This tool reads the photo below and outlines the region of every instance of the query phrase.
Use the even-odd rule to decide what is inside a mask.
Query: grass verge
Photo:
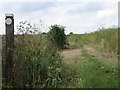
[[[93,55],[88,54],[86,50],[84,50],[83,49],[82,54],[83,59],[81,61],[80,59],[79,68],[81,75],[83,86],[85,88],[117,88],[118,86],[118,68],[117,63],[106,62],[109,60],[106,60],[100,59],[93,57],[91,56]]]

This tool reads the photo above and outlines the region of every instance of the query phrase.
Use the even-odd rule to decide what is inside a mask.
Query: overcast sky
[[[39,26],[39,22],[41,19],[45,26],[49,26],[52,25],[57,24],[61,25],[66,26],[66,32],[67,34],[71,32],[81,34],[79,33],[92,32],[96,30],[100,27],[109,27],[118,26],[118,1],[120,0],[90,0],[49,0],[19,0],[12,0],[8,2],[7,1],[9,0],[0,0],[0,34],[5,33],[5,25],[4,27],[5,21],[5,13],[12,13],[14,14],[15,22],[15,27],[16,29],[16,25],[21,21],[28,21],[37,25],[35,26]],[[48,30],[46,29],[44,30],[42,30],[43,33],[43,31],[47,32]]]

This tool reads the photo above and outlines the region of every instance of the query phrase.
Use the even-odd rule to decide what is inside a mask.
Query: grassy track
[[[97,49],[93,47],[89,46],[87,46],[85,48],[79,49],[63,51],[63,60],[65,60],[66,65],[65,70],[67,70],[68,71],[63,71],[63,76],[67,78],[64,80],[65,86],[63,84],[63,87],[78,88],[117,88],[118,86],[118,71],[117,60],[112,60],[112,59],[100,56],[97,57],[97,55],[91,51],[95,51]],[[90,47],[91,47],[92,50],[90,50]],[[89,47],[89,49],[87,48],[88,47]],[[73,58],[70,58],[71,57]]]
[[[82,55],[83,59],[82,59],[79,64],[80,66],[80,70],[82,71],[80,71],[82,79],[83,84],[85,88],[114,88],[118,87],[118,73],[117,62],[109,62],[103,58],[101,59],[94,57],[91,55],[85,50],[82,51]]]
[[[63,71],[63,77],[65,78],[63,87],[80,88],[117,88],[118,86],[118,59],[117,54],[118,46],[118,38],[117,33],[118,35],[117,29],[107,29],[98,31],[88,34],[83,34],[79,35],[75,34],[68,35],[68,37],[69,47],[73,49],[65,51],[62,52],[63,59],[65,63],[65,68]]]

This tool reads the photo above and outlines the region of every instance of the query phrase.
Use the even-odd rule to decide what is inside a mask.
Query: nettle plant
[[[13,87],[21,88],[22,87],[33,88],[42,87],[46,88],[53,87],[58,87],[58,86],[62,81],[61,73],[62,67],[61,57],[60,57],[59,53],[55,47],[53,48],[52,46],[54,45],[50,45],[53,43],[49,43],[49,41],[46,36],[42,34],[37,34],[39,33],[38,29],[37,29],[29,23],[25,21],[25,22],[22,21],[17,27],[18,33],[15,37],[15,51],[14,68],[13,70],[14,74],[14,81],[13,79],[14,84]]]

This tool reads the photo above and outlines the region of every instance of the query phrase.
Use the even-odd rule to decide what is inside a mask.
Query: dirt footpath
[[[64,50],[61,52],[61,56],[62,56],[64,62],[68,64],[72,62],[81,57],[81,50],[79,49],[67,49],[69,50]]]
[[[96,49],[99,47],[95,47],[90,45],[85,45],[84,47],[88,52],[90,54],[94,57],[102,59],[109,60],[117,61],[118,60],[117,55],[113,54],[114,53],[105,52],[101,51],[101,52]]]
[[[84,49],[88,51],[87,52],[91,55],[93,56],[91,57],[93,57],[106,60],[109,60],[112,61],[110,60],[114,61],[118,61],[117,55],[107,52],[101,52],[96,49],[98,48],[90,45],[86,45],[85,44]],[[81,53],[82,49],[78,49],[80,48],[76,49],[69,49],[61,51],[61,55],[63,59],[64,62],[68,64],[69,64],[75,61],[75,60],[79,60],[83,57],[81,57],[82,51]]]

